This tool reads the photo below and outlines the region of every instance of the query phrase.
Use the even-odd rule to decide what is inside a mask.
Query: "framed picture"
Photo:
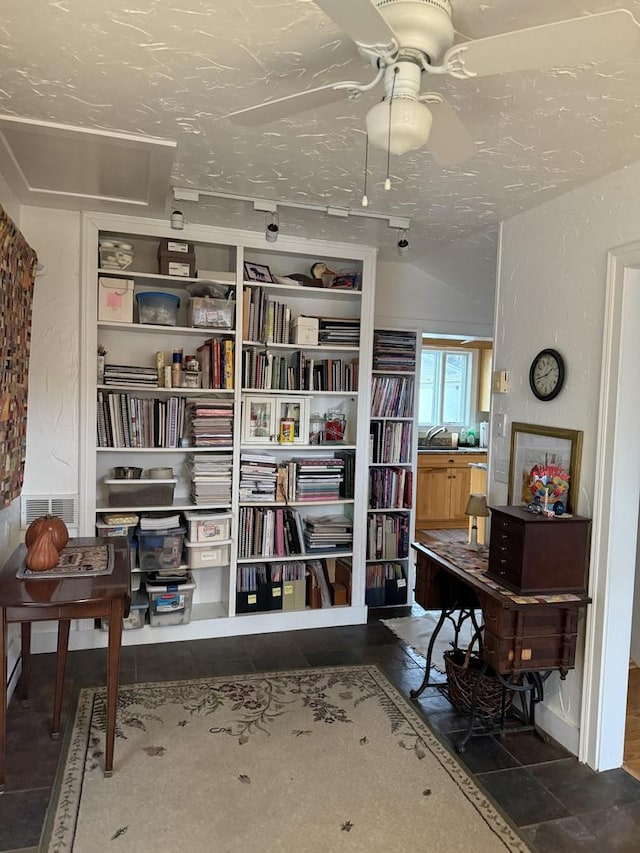
[[[282,397],[277,399],[277,416],[278,434],[281,434],[280,426],[282,419],[289,419],[293,420],[293,444],[309,444],[309,399],[305,397]]]
[[[511,446],[508,493],[508,505],[527,505],[536,496],[531,484],[538,473],[546,469],[553,472],[557,469],[562,469],[568,476],[568,490],[562,499],[568,512],[574,511],[578,496],[583,432],[574,430],[514,422],[511,429]]]
[[[244,405],[242,429],[242,443],[249,443],[264,444],[272,442],[277,438],[276,431],[276,398],[264,396],[249,396],[245,398]]]
[[[268,266],[248,261],[244,261],[244,274],[245,280],[263,283],[273,283],[273,278],[271,272]]]

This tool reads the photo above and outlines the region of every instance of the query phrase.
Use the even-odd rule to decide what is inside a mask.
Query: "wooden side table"
[[[123,616],[129,605],[130,573],[130,559],[128,541],[123,537],[115,537],[108,540],[88,538],[70,540],[70,544],[90,546],[109,543],[114,545],[114,567],[111,574],[65,578],[48,577],[31,580],[16,577],[23,564],[26,553],[25,545],[19,545],[0,572],[0,791],[4,789],[5,777],[7,681],[7,624],[20,622],[22,638],[22,666],[21,699],[26,700],[28,696],[31,622],[58,620],[56,680],[52,732],[52,737],[59,736],[70,619],[109,618],[107,670],[107,712],[105,762],[104,769],[105,776],[112,775],[115,737],[115,729]]]

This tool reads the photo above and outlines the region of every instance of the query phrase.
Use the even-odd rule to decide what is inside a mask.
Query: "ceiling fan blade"
[[[439,102],[427,102],[427,106],[433,117],[433,122],[427,145],[435,161],[442,166],[452,165],[463,161],[471,157],[476,151],[474,141],[451,106],[445,100]]]
[[[485,76],[508,72],[515,72],[553,66],[570,66],[620,56],[628,53],[640,38],[640,27],[631,13],[621,9],[506,33],[465,43],[461,57],[465,70],[476,76]],[[456,54],[458,46],[453,46],[445,57],[444,64],[448,63],[447,56]]]
[[[231,119],[233,123],[245,126],[258,126],[265,125],[283,118],[317,108],[344,99],[346,94],[344,90],[335,90],[334,84],[330,84],[243,109],[229,114],[225,117]]]
[[[370,0],[315,0],[316,5],[353,41],[365,45],[386,45],[398,40],[394,33],[378,10]]]

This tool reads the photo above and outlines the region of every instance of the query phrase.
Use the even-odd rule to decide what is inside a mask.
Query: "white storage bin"
[[[230,548],[228,543],[215,544],[211,543],[195,543],[185,539],[186,554],[188,567],[191,569],[224,566],[228,565],[230,560]]]
[[[134,258],[134,250],[132,244],[115,240],[100,240],[99,245],[99,263],[101,268],[109,270],[124,270],[132,265]]]
[[[184,517],[188,525],[188,538],[191,543],[198,543],[213,542],[230,539],[230,535],[231,513],[194,512],[188,511],[184,513]]]
[[[190,623],[194,589],[196,585],[190,573],[186,583],[152,584],[147,580],[147,591],[149,599],[149,616],[151,626],[161,626],[183,624]]]

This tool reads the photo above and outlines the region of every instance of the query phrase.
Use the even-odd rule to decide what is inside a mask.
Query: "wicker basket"
[[[458,649],[444,651],[445,669],[448,681],[448,693],[450,701],[459,713],[466,715],[470,713],[474,687],[483,663],[477,654]],[[513,701],[514,691],[507,689],[489,669],[481,678],[476,697],[475,715],[494,718],[501,716],[503,696],[504,694],[504,712],[509,709]]]

